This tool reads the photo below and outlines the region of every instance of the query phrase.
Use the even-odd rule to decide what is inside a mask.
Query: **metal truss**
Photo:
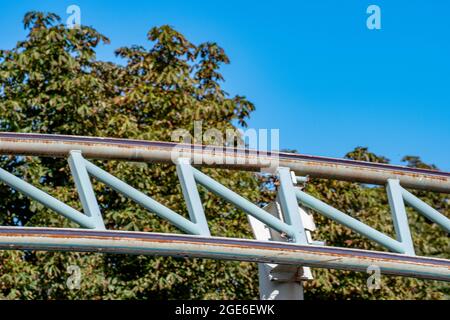
[[[450,281],[450,260],[415,256],[414,249],[405,208],[407,204],[449,233],[450,229],[450,220],[408,191],[402,186],[450,193],[450,173],[360,162],[289,154],[269,154],[260,157],[277,158],[278,166],[271,172],[278,176],[277,201],[264,208],[259,207],[216,181],[192,165],[192,154],[205,153],[201,146],[182,146],[183,150],[190,152],[191,157],[180,156],[175,161],[178,176],[189,215],[189,220],[95,165],[85,158],[114,159],[160,162],[168,162],[168,152],[176,146],[166,143],[116,139],[0,133],[0,153],[7,154],[67,157],[83,209],[82,213],[8,172],[0,168],[0,181],[76,223],[83,229],[67,229],[20,227],[0,227],[0,249],[15,249],[80,251],[182,256],[260,262],[260,275],[282,283],[299,281],[311,277],[309,267],[364,271],[372,264],[380,267],[381,273],[411,277]],[[394,239],[304,192],[295,184],[306,181],[304,174],[325,178],[381,184],[385,183],[396,234]],[[106,230],[102,215],[91,184],[91,176],[102,182],[175,226],[188,235],[114,231]],[[257,240],[235,239],[215,237],[211,235],[197,188],[198,184],[234,205],[249,215],[250,222]],[[393,253],[330,247],[311,238],[315,227],[312,216],[305,212],[306,207],[347,227],[384,247]],[[248,161],[261,156],[256,152],[233,149],[223,151],[229,156],[246,160],[234,168],[248,170],[262,169],[258,163]],[[265,295],[275,289],[270,284]],[[294,296],[300,294],[293,287]],[[213,164],[209,166],[224,167]]]

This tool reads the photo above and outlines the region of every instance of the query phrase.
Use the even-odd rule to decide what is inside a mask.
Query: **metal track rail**
[[[202,163],[212,163],[208,166],[254,171],[264,168],[264,164],[276,161],[278,166],[289,168],[298,175],[308,175],[312,177],[333,179],[366,183],[384,185],[388,179],[398,179],[404,187],[446,193],[450,193],[450,173],[432,170],[411,168],[408,167],[349,160],[288,153],[263,153],[253,150],[234,148],[225,148],[221,151],[223,155],[234,160],[232,164],[213,163],[218,156],[218,150],[210,151],[207,146],[179,144],[167,142],[162,142],[109,138],[55,135],[18,133],[12,133],[2,132],[0,136],[0,154],[7,154],[58,157],[67,157],[71,150],[81,150],[84,156],[88,158],[151,162],[172,162],[174,148],[187,152],[192,156],[201,155],[205,161]]]
[[[130,254],[161,255],[179,257],[192,257],[272,263],[300,265],[322,268],[349,270],[366,272],[368,266],[375,265],[379,267],[382,274],[403,276],[446,281],[450,281],[450,261],[448,260],[373,251],[307,245],[291,244],[279,242],[211,237],[203,237],[188,235],[117,231],[98,231],[74,229],[5,227],[0,227],[0,249],[21,250],[68,251]]]

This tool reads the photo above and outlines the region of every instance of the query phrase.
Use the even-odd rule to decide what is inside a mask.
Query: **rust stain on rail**
[[[450,260],[405,255],[392,253],[354,249],[293,244],[280,242],[268,242],[253,240],[230,238],[204,237],[197,237],[191,235],[120,231],[101,231],[76,229],[37,228],[23,227],[0,227],[0,248],[14,250],[74,251],[87,252],[135,254],[206,258],[297,265],[303,265],[312,267],[360,271],[365,271],[367,266],[371,264],[379,264],[384,274],[439,280],[450,281]]]
[[[234,148],[225,147],[222,152],[218,149],[208,150],[208,146],[192,144],[179,144],[172,142],[137,140],[114,138],[40,134],[10,133],[0,132],[0,153],[56,157],[66,157],[69,151],[80,147],[87,158],[102,159],[112,159],[130,161],[157,162],[171,163],[171,152],[176,148],[182,152],[209,157],[208,163],[201,166],[215,167],[251,171],[255,171],[271,166],[266,162],[277,161],[280,166],[285,166],[299,174],[319,178],[324,178],[375,184],[385,184],[387,178],[398,178],[407,187],[441,192],[450,193],[450,173],[434,170],[408,167],[343,159],[278,152],[261,152],[257,150]],[[218,163],[213,160],[218,156],[240,158],[244,163]]]
[[[450,260],[432,260],[423,257],[402,255],[385,252],[377,252],[346,248],[305,246],[289,243],[267,242],[238,239],[214,238],[194,238],[190,239],[186,236],[173,234],[160,235],[156,234],[139,232],[132,232],[134,235],[129,232],[101,231],[102,232],[90,231],[84,231],[74,232],[62,229],[47,234],[44,230],[28,230],[24,233],[20,233],[24,229],[4,231],[0,226],[0,236],[3,237],[41,238],[64,239],[82,239],[105,240],[111,240],[119,242],[128,241],[137,241],[147,243],[168,243],[191,244],[195,246],[216,246],[241,249],[264,250],[275,252],[279,256],[289,253],[301,252],[324,256],[331,256],[341,259],[347,257],[362,260],[372,261],[401,262],[407,264],[430,266],[439,266],[444,267],[450,270]],[[72,233],[81,233],[79,235]]]

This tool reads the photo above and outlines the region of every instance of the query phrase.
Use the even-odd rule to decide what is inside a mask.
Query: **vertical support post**
[[[304,295],[303,286],[301,282],[296,282],[295,279],[285,281],[281,281],[278,279],[270,279],[273,277],[272,273],[273,269],[281,265],[277,265],[260,263],[258,265],[258,273],[260,296],[260,300],[304,300]]]
[[[399,180],[395,179],[388,179],[387,186],[386,188],[391,212],[398,241],[404,246],[405,253],[411,255],[415,255],[415,253],[411,235],[407,216],[403,198],[402,193],[402,189],[400,185]]]
[[[210,232],[208,226],[203,208],[196,183],[194,177],[192,168],[190,164],[190,159],[186,158],[178,158],[176,168],[180,183],[191,221],[197,225],[201,231],[201,235],[210,236]]]
[[[264,264],[260,263],[258,266],[259,273],[260,295],[261,299],[266,300],[304,300],[303,285],[301,281],[302,277],[311,277],[309,268],[298,266],[292,266],[272,264]],[[308,244],[308,240],[302,219],[295,191],[294,182],[296,183],[296,177],[292,175],[289,168],[281,167],[277,169],[279,179],[279,184],[277,196],[277,202],[273,205],[269,205],[266,210],[273,215],[283,219],[286,224],[290,225],[293,229],[293,241],[297,243]],[[263,223],[250,220],[255,234],[259,240],[274,240],[269,229],[267,233],[261,232],[262,228],[257,225]]]
[[[258,263],[258,272],[260,299],[263,300],[304,300],[303,289],[301,282],[297,281],[299,277],[299,267],[294,265],[282,265],[267,263]],[[248,216],[249,221],[256,239],[266,241],[283,241],[280,235],[280,233],[269,227],[259,220],[249,215]],[[281,218],[281,211],[278,202],[272,202],[263,209],[277,218]]]
[[[78,192],[83,209],[85,215],[89,216],[94,222],[97,229],[105,230],[105,227],[101,213],[96,199],[89,175],[86,168],[84,159],[82,156],[81,151],[77,150],[71,150],[68,160],[69,166],[74,179],[75,184]]]
[[[308,244],[307,237],[305,231],[298,208],[298,204],[295,192],[295,188],[293,184],[292,176],[289,168],[282,167],[278,168],[279,181],[280,185],[278,191],[278,195],[280,202],[281,208],[283,215],[284,221],[293,227],[295,231],[294,238],[294,242],[302,244]]]

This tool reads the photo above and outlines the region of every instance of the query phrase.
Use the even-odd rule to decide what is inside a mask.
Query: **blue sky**
[[[102,1],[60,0],[20,1],[0,0],[0,48],[7,50],[26,35],[22,27],[23,14],[30,10],[52,11],[67,19],[66,8],[73,3],[81,8],[82,24],[93,26],[111,39],[111,45],[102,47],[97,51],[100,59],[118,61],[113,54],[115,48],[137,44],[146,45],[146,33],[154,25],[171,24],[195,43],[214,41],[224,47],[232,63],[222,69],[226,80],[224,87],[229,93],[246,95],[257,107],[249,122],[251,128],[280,128],[280,147],[295,149],[302,153],[340,157],[357,146],[366,146],[376,153],[386,156],[397,164],[404,155],[419,155],[427,162],[435,164],[443,170],[450,171],[450,2],[442,0],[420,1],[343,0],[277,1],[222,1]],[[369,30],[366,26],[366,9],[371,3],[381,7],[381,30]]]

